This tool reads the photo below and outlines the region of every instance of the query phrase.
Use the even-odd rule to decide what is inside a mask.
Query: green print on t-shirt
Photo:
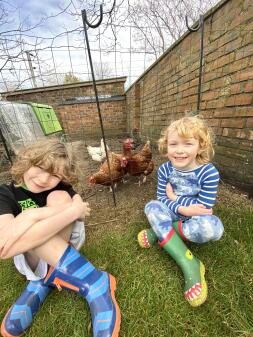
[[[18,202],[21,207],[22,211],[23,211],[30,208],[39,208],[39,206],[30,198],[22,201],[18,201]]]

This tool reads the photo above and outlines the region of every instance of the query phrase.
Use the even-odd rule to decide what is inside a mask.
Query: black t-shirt
[[[19,214],[26,209],[31,208],[35,208],[42,207],[46,206],[46,200],[48,195],[53,191],[58,190],[62,190],[68,192],[72,198],[76,193],[70,185],[65,185],[61,182],[54,188],[50,190],[39,193],[33,193],[21,187],[16,187],[13,181],[9,184],[4,184],[0,186],[0,215],[7,214],[12,214],[16,217]]]

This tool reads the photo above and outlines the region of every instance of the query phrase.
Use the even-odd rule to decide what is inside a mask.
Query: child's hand
[[[213,214],[213,210],[211,209],[207,209],[206,206],[205,206],[201,204],[193,204],[195,205],[185,206],[181,206],[178,208],[178,212],[183,215],[186,216],[194,216],[205,215],[209,215]]]
[[[77,218],[84,219],[85,217],[90,215],[90,212],[91,210],[89,206],[89,203],[83,201],[79,194],[75,194],[72,199],[72,204],[78,212],[78,214],[79,214]]]
[[[176,201],[177,197],[177,196],[173,191],[172,187],[170,183],[169,182],[166,186],[166,194],[169,199],[173,201]]]

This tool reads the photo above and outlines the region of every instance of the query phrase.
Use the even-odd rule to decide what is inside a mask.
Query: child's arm
[[[180,204],[176,201],[173,200],[169,198],[168,197],[166,193],[167,180],[166,175],[166,169],[170,170],[169,169],[168,167],[167,169],[165,165],[161,165],[158,170],[158,176],[157,195],[157,200],[158,200],[164,203],[173,213],[177,213],[180,206]]]
[[[83,202],[79,195],[75,195],[73,198],[73,202],[66,205],[61,205],[54,207],[47,207],[35,209],[30,209],[20,214],[15,218],[9,214],[12,218],[6,216],[1,216],[0,219],[2,218],[4,225],[1,225],[4,236],[0,238],[0,258],[7,258],[29,250],[42,244],[55,235],[64,228],[84,214],[89,215],[90,210],[88,204]],[[40,215],[34,211],[39,211]],[[18,230],[20,226],[22,229]],[[18,233],[16,235],[16,228]],[[31,217],[28,217],[30,213]]]
[[[213,213],[212,209],[209,209],[205,206],[201,204],[193,204],[195,205],[185,206],[180,206],[178,209],[178,213],[182,214],[183,215],[188,217],[204,215],[209,215],[213,214]]]
[[[199,203],[195,203],[197,204],[186,206],[180,206],[178,209],[178,213],[179,213],[185,216],[194,216],[201,215],[212,214],[212,209],[207,209],[206,206]],[[171,200],[176,201],[178,197],[174,193],[172,187],[170,183],[169,182],[166,186],[166,193],[167,195]]]
[[[161,165],[158,171],[158,182],[157,195],[157,199],[167,205],[172,212],[176,214],[177,213],[181,214],[185,216],[192,216],[203,215],[212,214],[212,209],[207,209],[206,206],[199,203],[193,205],[185,206],[180,205],[180,204],[177,199],[175,202],[174,200],[176,196],[178,200],[178,198],[174,193],[172,188],[170,184],[167,183],[165,168]],[[168,187],[168,193],[171,198],[169,198],[166,192],[167,192],[167,185]]]
[[[177,201],[177,197],[178,198],[176,194],[174,192],[172,187],[170,183],[167,183],[166,188],[166,193],[167,197],[173,201]]]
[[[12,239],[14,243],[17,240],[33,225],[41,220],[48,218],[62,211],[66,208],[66,204],[62,204],[57,206],[53,207],[31,208],[24,211],[15,217],[11,214],[5,214],[0,216],[0,235],[1,241],[4,241],[4,237],[6,237],[6,240]],[[3,230],[5,234],[1,233]]]
[[[216,200],[217,191],[219,180],[219,174],[215,167],[210,163],[206,168],[206,169],[201,176],[200,179],[201,190],[199,191],[198,195],[194,196],[177,196],[174,192],[170,183],[166,184],[166,193],[168,198],[178,203],[183,206],[188,206],[196,204],[201,204],[211,209],[214,205]]]
[[[210,209],[214,206],[216,199],[219,180],[220,179],[219,174],[215,167],[211,164],[210,163],[210,167],[207,167],[207,170],[201,175],[200,180],[200,184],[201,188],[197,196],[193,197],[179,196],[177,197],[176,201],[183,206],[188,206],[196,204],[201,204],[205,206]]]

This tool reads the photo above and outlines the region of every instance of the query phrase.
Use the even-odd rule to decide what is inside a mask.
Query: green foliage
[[[204,263],[207,271],[206,276],[209,292],[207,302],[197,308],[190,307],[183,297],[183,278],[179,269],[171,258],[158,245],[146,250],[139,247],[136,239],[139,231],[145,228],[144,224],[131,223],[118,228],[111,225],[103,229],[93,229],[89,231],[87,241],[82,252],[96,266],[113,274],[117,280],[117,291],[116,295],[122,312],[122,321],[120,337],[253,337],[253,251],[252,247],[253,227],[253,215],[248,209],[244,209],[242,203],[241,208],[231,208],[223,206],[216,209],[216,213],[223,221],[225,228],[225,233],[221,241],[200,245],[191,244],[190,248]],[[59,292],[55,290],[49,297],[36,317],[33,325],[26,335],[32,337],[59,337],[66,336],[91,337],[90,318],[87,304],[78,295],[65,291]],[[0,278],[1,286],[0,310],[2,319],[6,311],[23,289],[25,283],[21,275],[16,272],[11,261],[2,261]]]

